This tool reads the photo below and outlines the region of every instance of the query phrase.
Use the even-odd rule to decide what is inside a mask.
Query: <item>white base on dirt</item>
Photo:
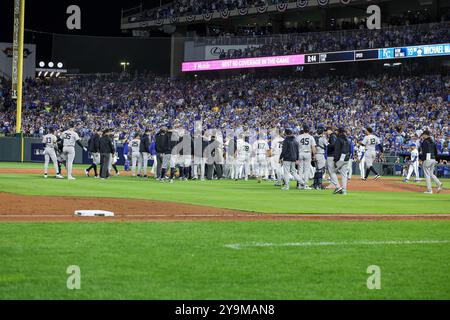
[[[114,213],[109,211],[97,210],[76,210],[74,214],[75,216],[84,217],[114,217]]]

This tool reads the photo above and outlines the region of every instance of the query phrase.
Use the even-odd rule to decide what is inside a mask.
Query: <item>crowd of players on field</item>
[[[176,171],[181,180],[195,179],[208,180],[227,178],[237,180],[242,179],[247,180],[252,174],[259,182],[270,179],[276,181],[276,186],[282,186],[282,190],[289,190],[291,179],[297,181],[297,189],[324,189],[323,177],[327,173],[335,194],[347,194],[347,184],[351,177],[354,158],[358,161],[362,180],[367,180],[371,171],[375,176],[376,181],[381,177],[374,167],[378,151],[383,154],[381,140],[373,133],[373,129],[369,127],[365,129],[365,136],[356,148],[344,127],[335,128],[318,125],[314,136],[310,134],[310,128],[305,124],[297,135],[292,129],[279,130],[275,129],[270,132],[257,132],[254,137],[248,132],[228,132],[224,138],[218,130],[202,131],[200,125],[193,135],[177,123],[173,129],[163,126],[153,138],[149,129],[145,130],[143,134],[135,134],[131,140],[124,143],[124,156],[126,160],[126,168],[131,165],[132,176],[148,178],[148,160],[153,160],[152,173],[161,183],[168,179],[171,184],[176,177]],[[63,178],[61,174],[61,162],[66,165],[69,180],[74,180],[72,169],[75,152],[75,144],[79,144],[84,150],[90,152],[93,164],[84,171],[88,177],[93,169],[95,178],[108,179],[113,168],[119,174],[116,164],[117,157],[112,130],[97,131],[90,137],[87,148],[83,144],[72,123],[69,129],[56,136],[51,132],[42,138],[45,145],[45,177],[48,178],[48,165],[50,160],[54,162],[57,178]],[[433,193],[431,184],[433,179],[439,193],[442,189],[442,184],[434,174],[439,155],[436,144],[429,130],[424,130],[418,143],[421,147],[412,146],[412,157],[406,183],[414,171],[416,180],[420,178],[417,171],[420,160],[427,185],[427,193]],[[309,184],[311,178],[314,182],[310,188]],[[102,167],[98,175],[98,165]],[[341,174],[341,183],[337,178]]]

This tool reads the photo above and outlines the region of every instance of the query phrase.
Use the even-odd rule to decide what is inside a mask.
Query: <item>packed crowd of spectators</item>
[[[155,132],[163,125],[179,122],[192,131],[195,121],[202,121],[205,129],[245,129],[300,128],[304,123],[315,129],[320,124],[346,127],[355,140],[360,139],[366,126],[370,126],[383,138],[385,149],[394,152],[407,151],[409,143],[416,141],[424,127],[430,128],[437,141],[441,152],[448,152],[449,134],[450,78],[437,75],[402,77],[385,76],[379,77],[349,78],[339,77],[304,80],[297,77],[260,77],[248,75],[223,79],[173,80],[152,75],[141,75],[127,78],[98,76],[28,81],[25,87],[23,115],[23,130],[27,136],[41,136],[51,127],[62,130],[69,121],[76,121],[80,136],[88,136],[97,128],[111,127],[124,138],[148,128]],[[15,117],[14,107],[0,111],[0,133],[9,134],[14,133]]]
[[[280,3],[291,2],[293,1],[279,0],[199,0],[175,0],[169,4],[161,6],[156,8],[144,10],[142,13],[136,16],[130,17],[131,21],[139,21],[150,20],[165,19],[174,17],[178,17],[190,15],[198,15],[226,9],[231,10],[277,4]]]
[[[229,50],[221,54],[220,59],[279,55],[309,53],[340,51],[362,49],[382,48],[425,44],[450,43],[450,22],[421,25],[414,25],[406,27],[385,28],[378,30],[372,30],[362,29],[341,31],[306,33],[290,34],[255,38],[247,48],[243,49]],[[237,44],[238,38],[228,37],[209,38],[207,43],[211,45],[224,45]]]

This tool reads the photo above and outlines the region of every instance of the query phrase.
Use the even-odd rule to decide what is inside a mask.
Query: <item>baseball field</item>
[[[0,163],[0,299],[450,299],[450,192],[446,190],[439,194],[425,195],[423,183],[404,185],[399,178],[384,178],[379,181],[360,182],[356,175],[349,185],[349,195],[333,195],[331,190],[318,191],[280,190],[269,181],[258,184],[254,181],[177,181],[173,184],[159,183],[152,179],[145,180],[123,175],[104,181],[86,177],[79,166],[76,171],[77,181],[44,179],[40,164]],[[82,218],[72,216],[77,209],[99,209],[113,211],[117,216],[110,218]],[[70,290],[68,283],[70,265],[80,269],[80,290]],[[374,266],[378,269],[379,285],[374,289],[369,284]],[[442,180],[445,187],[450,185],[450,180]]]

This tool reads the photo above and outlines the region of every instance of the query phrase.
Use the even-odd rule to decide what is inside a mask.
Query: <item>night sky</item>
[[[25,28],[33,30],[48,32],[68,34],[98,35],[105,36],[123,36],[120,29],[120,23],[121,9],[139,6],[142,1],[140,0],[113,1],[101,0],[60,0],[56,1],[30,0],[26,0],[26,17]],[[0,41],[11,41],[13,30],[13,0],[0,0]],[[66,21],[69,15],[66,12],[67,7],[73,4],[80,6],[82,15],[82,31],[71,31],[66,28]],[[159,0],[143,1],[149,6],[159,5]],[[161,3],[171,2],[166,0]]]
[[[121,10],[136,7],[143,2],[146,7],[154,7],[160,5],[160,0],[129,0],[118,2],[119,1],[96,0],[60,0],[56,1],[30,0],[26,0],[25,27],[25,42],[38,45],[37,60],[47,60],[51,59],[52,51],[52,33],[74,35],[111,36],[130,37],[130,33],[123,34],[120,27]],[[14,0],[0,0],[0,42],[12,42],[13,26],[13,14]],[[81,30],[68,30],[66,26],[66,21],[69,16],[66,12],[68,5],[78,5],[81,10]],[[168,0],[163,0],[162,3],[171,2]],[[28,30],[37,31],[32,32]]]

